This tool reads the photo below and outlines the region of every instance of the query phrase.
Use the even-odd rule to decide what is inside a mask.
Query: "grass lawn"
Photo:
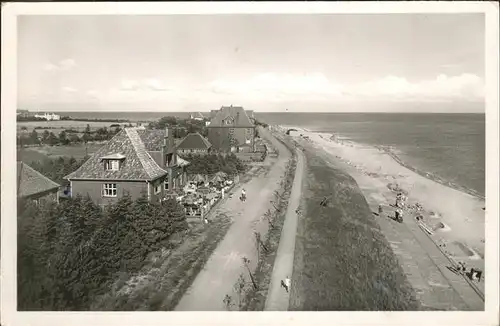
[[[33,161],[42,161],[47,158],[56,158],[62,156],[70,157],[72,156],[77,160],[85,157],[86,153],[86,149],[85,144],[74,144],[76,145],[58,146],[48,146],[48,145],[24,148],[18,151],[18,160],[20,153],[22,162],[29,163]],[[97,151],[104,143],[87,143],[87,151],[88,155],[91,155]]]
[[[299,219],[289,310],[328,310],[332,311],[361,310],[420,310],[413,290],[405,276],[389,244],[372,217],[371,212],[365,199],[353,178],[342,171],[329,166],[320,158],[310,151],[306,151],[307,163],[307,181],[304,189],[302,206],[304,214]],[[331,196],[327,207],[318,205],[325,196]]]
[[[57,121],[33,121],[17,122],[17,130],[20,131],[22,127],[25,127],[31,132],[33,128],[36,128],[37,132],[42,132],[46,129],[43,128],[51,128],[46,130],[50,132],[55,130],[58,132],[65,129],[71,129],[78,130],[83,132],[88,124],[90,126],[91,130],[95,130],[104,127],[110,128],[109,127],[114,124],[118,124],[122,126],[122,127],[128,125],[128,123],[103,122],[101,121],[84,121],[62,120]],[[36,127],[42,127],[39,129]]]

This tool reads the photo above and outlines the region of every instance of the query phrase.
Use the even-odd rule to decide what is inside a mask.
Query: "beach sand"
[[[378,204],[382,205],[385,217],[393,214],[396,195],[396,191],[389,188],[399,188],[408,193],[407,206],[412,206],[417,202],[424,208],[419,212],[423,217],[423,223],[432,232],[429,236],[445,254],[455,260],[464,262],[468,268],[475,267],[484,271],[485,233],[485,203],[483,199],[447,186],[432,179],[431,175],[423,176],[398,163],[390,154],[381,149],[356,143],[332,134],[311,132],[302,128],[291,126],[276,126],[283,132],[291,128],[298,130],[289,133],[292,137],[307,148],[313,148],[324,154],[324,159],[334,166],[340,168],[348,173],[355,179],[367,200],[373,212],[377,212]],[[407,210],[404,215],[405,219],[414,219],[416,215],[413,210]],[[478,285],[484,294],[484,279]]]

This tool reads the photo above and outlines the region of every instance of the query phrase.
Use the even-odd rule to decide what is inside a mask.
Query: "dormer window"
[[[105,160],[105,169],[108,170],[116,171],[119,170],[120,161],[118,160]]]
[[[102,157],[101,156],[101,160],[104,164],[104,169],[107,171],[118,171],[122,166],[124,162],[125,156],[121,154],[117,153],[119,154],[113,154]]]

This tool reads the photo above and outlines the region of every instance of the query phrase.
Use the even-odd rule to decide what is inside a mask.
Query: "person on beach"
[[[399,207],[398,209],[396,209],[395,213],[395,217],[396,221],[400,222],[400,224],[403,220],[403,216],[402,211]]]
[[[382,215],[383,211],[382,205],[379,205],[378,208],[378,214],[381,215]]]
[[[240,200],[244,202],[246,199],[246,192],[244,188],[243,188],[241,192],[241,195]]]

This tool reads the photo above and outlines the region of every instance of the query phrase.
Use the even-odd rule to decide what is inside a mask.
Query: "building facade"
[[[46,177],[28,165],[22,162],[17,162],[17,199],[31,200],[40,203],[43,201],[59,202],[59,193],[60,185]]]
[[[35,114],[35,118],[41,118],[45,119],[49,121],[54,120],[60,120],[60,115],[59,115],[52,113],[44,113],[42,114]]]
[[[211,152],[210,151],[212,146],[210,142],[204,137],[198,133],[190,133],[181,140],[177,145],[177,150],[178,154],[190,154],[205,155]]]
[[[175,190],[183,187],[187,180],[186,169],[188,162],[177,156],[176,148],[172,129],[160,130],[147,130],[139,126],[138,128],[125,128],[116,135],[101,148],[77,170],[65,177],[70,183],[70,196],[82,195],[91,197],[98,205],[105,205],[115,202],[128,193],[133,200],[145,195],[150,201],[159,201],[164,199]]]
[[[218,112],[211,112],[212,117],[209,125],[207,126],[208,130],[208,141],[212,144],[212,148],[217,151],[228,152],[233,152],[248,151],[253,152],[255,149],[255,126],[243,108],[231,105],[231,106],[222,107]]]

